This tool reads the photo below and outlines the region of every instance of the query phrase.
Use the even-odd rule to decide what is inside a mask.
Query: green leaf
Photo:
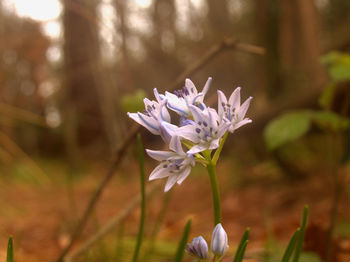
[[[328,84],[328,85],[322,93],[319,99],[319,105],[325,109],[329,109],[331,106],[335,95],[336,85],[333,81],[332,83]]]
[[[191,229],[191,219],[189,219],[186,224],[183,231],[182,237],[178,245],[178,247],[174,258],[174,262],[180,262],[183,260],[185,248],[188,241],[188,237]]]
[[[328,66],[328,72],[333,82],[337,82],[348,81],[350,80],[350,54],[338,52],[330,52],[322,57],[320,62]]]
[[[248,240],[246,240],[242,245],[238,252],[237,251],[236,255],[234,259],[234,262],[241,262],[243,260],[245,251],[248,243]]]
[[[334,65],[329,69],[329,73],[333,81],[338,82],[346,81],[350,80],[350,66],[345,65],[341,64],[337,64],[339,65]]]
[[[319,256],[318,254],[311,252],[303,252],[300,257],[300,262],[322,262],[322,261]]]
[[[133,260],[131,261],[136,262],[138,259],[139,251],[142,243],[144,228],[145,217],[146,207],[145,185],[145,181],[144,162],[144,150],[142,142],[141,136],[139,133],[137,136],[137,142],[139,158],[140,172],[141,195],[141,211],[139,228],[137,240],[133,256]]]
[[[11,235],[8,242],[7,255],[7,262],[14,262],[14,258],[13,245],[13,239]]]
[[[308,217],[308,205],[304,206],[303,214],[301,222],[300,233],[296,244],[295,251],[293,259],[293,262],[299,262],[300,255],[301,253],[304,240],[305,233]]]
[[[243,258],[246,246],[248,242],[248,240],[250,229],[248,228],[247,227],[242,237],[239,245],[237,249],[236,254],[234,258],[233,262],[240,262]]]
[[[121,106],[123,111],[126,112],[142,112],[143,108],[144,110],[144,106],[143,99],[147,96],[143,89],[138,89],[135,93],[129,94],[124,95],[121,99]]]
[[[267,124],[264,131],[264,137],[266,145],[268,150],[274,150],[281,146],[293,141],[299,138],[303,135],[309,130],[310,126],[310,112],[305,110],[306,111],[295,111],[287,113],[276,118]]]
[[[286,249],[282,259],[282,262],[289,262],[289,261],[291,257],[295,246],[298,238],[300,234],[300,228],[298,228],[293,235]]]
[[[335,113],[328,111],[312,111],[311,116],[312,122],[314,123],[321,128],[328,130],[335,131],[335,132],[344,130],[348,128],[349,126],[349,120]]]

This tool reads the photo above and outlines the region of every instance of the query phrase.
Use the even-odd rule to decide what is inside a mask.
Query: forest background
[[[274,261],[274,255],[282,251],[279,242],[285,243],[298,225],[303,205],[309,204],[310,217],[305,246],[307,261],[348,261],[350,254],[349,166],[348,161],[350,78],[350,2],[343,0],[144,0],[94,0],[30,1],[0,0],[0,258],[4,260],[8,235],[14,236],[16,261],[54,261],[74,238],[73,251],[102,228],[110,220],[130,207],[130,200],[139,194],[139,180],[134,125],[125,112],[143,111],[143,97],[151,98],[154,86],[160,91],[182,88],[186,77],[190,77],[200,90],[209,76],[213,77],[211,96],[218,89],[230,94],[237,86],[241,86],[243,99],[254,96],[248,114],[253,123],[240,129],[228,140],[218,167],[219,181],[222,187],[223,213],[232,248],[237,244],[246,226],[251,227],[251,238],[247,251],[247,261]],[[146,234],[150,243],[156,243],[146,260],[167,261],[171,258],[188,216],[192,216],[194,222],[192,236],[211,231],[211,201],[207,179],[201,169],[195,169],[187,181],[167,195],[159,188],[149,196],[147,212]],[[140,211],[135,205],[104,237],[75,259],[83,261],[124,261],[129,258],[134,245]],[[101,189],[77,238],[72,237],[97,188]],[[146,148],[162,147],[159,139],[140,129]],[[146,160],[146,175],[151,172],[154,162]],[[157,182],[147,182],[147,187]]]

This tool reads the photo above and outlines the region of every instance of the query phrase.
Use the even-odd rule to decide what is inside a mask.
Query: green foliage
[[[283,145],[287,143],[295,140],[299,138],[303,135],[309,130],[310,126],[310,115],[309,111],[293,111],[280,116],[272,120],[265,128],[264,133],[264,137],[266,145],[268,150],[274,150]]]
[[[327,66],[328,71],[331,81],[326,88],[320,98],[319,102],[321,106],[325,108],[329,108],[333,100],[338,83],[343,82],[350,81],[350,54],[333,51],[325,55],[321,58],[321,62]]]
[[[246,247],[248,243],[248,240],[250,229],[248,228],[247,227],[242,237],[239,245],[237,249],[236,254],[234,258],[233,262],[241,262],[243,259]]]
[[[315,253],[311,252],[303,252],[300,257],[300,262],[322,262],[322,261],[319,256]]]
[[[138,112],[143,110],[144,108],[143,98],[147,96],[143,89],[137,89],[135,93],[123,95],[122,99],[121,97],[121,102],[122,110],[125,112]]]
[[[329,83],[321,95],[318,102],[319,102],[320,106],[326,109],[328,109],[331,105],[334,98],[336,88],[336,84],[332,82],[330,83]]]
[[[296,242],[295,250],[293,260],[291,261],[295,262],[299,262],[300,257],[304,240],[305,232],[308,219],[308,212],[309,210],[307,205],[305,206],[304,207],[303,214],[301,222],[300,231],[298,238]]]
[[[340,237],[349,238],[350,236],[350,225],[349,221],[345,220],[346,219],[341,219],[337,224],[335,228],[335,234]]]
[[[142,142],[141,136],[139,133],[137,136],[137,142],[139,158],[140,170],[140,174],[141,194],[141,213],[140,220],[139,229],[136,246],[134,251],[133,260],[131,261],[136,262],[138,259],[139,251],[141,246],[143,235],[144,230],[145,214],[146,203],[145,188],[145,182],[144,161],[144,150]]]
[[[14,258],[13,245],[13,239],[11,235],[8,242],[7,255],[7,262],[14,262]]]
[[[185,248],[188,241],[188,237],[191,229],[191,219],[189,219],[186,224],[183,231],[182,237],[178,245],[178,247],[176,253],[174,257],[174,262],[180,262],[183,260]]]
[[[325,55],[321,58],[321,62],[326,65],[328,66],[328,71],[332,81],[336,82],[349,81],[350,79],[350,54],[348,54],[334,51]]]
[[[265,128],[264,133],[265,144],[266,144],[268,150],[272,151],[290,142],[297,140],[308,132],[312,124],[314,124],[320,128],[326,130],[336,132],[345,130],[349,128],[349,119],[342,117],[335,113],[327,111],[299,110],[295,110],[297,111],[292,111],[285,114],[281,115],[269,122]]]
[[[349,126],[349,120],[335,113],[328,111],[312,111],[310,117],[311,115],[311,119],[318,127],[335,132],[346,130]]]
[[[289,262],[290,259],[293,253],[293,251],[295,247],[297,241],[300,234],[300,228],[298,228],[293,235],[286,249],[282,259],[282,262]]]

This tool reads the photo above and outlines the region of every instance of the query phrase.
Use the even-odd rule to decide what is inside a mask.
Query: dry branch
[[[48,127],[46,123],[45,118],[41,116],[31,112],[11,105],[4,103],[0,103],[0,111],[2,115],[6,115],[12,118],[20,120],[26,122],[43,127]]]
[[[140,129],[140,125],[134,124],[130,131],[128,136],[125,139],[123,143],[117,151],[114,159],[104,178],[91,198],[87,207],[77,227],[71,237],[71,241],[61,253],[59,257],[56,261],[58,262],[62,262],[83,230],[92,212],[94,207],[101,195],[104,189],[110,181],[124,156],[127,149]],[[244,43],[240,43],[238,39],[234,38],[227,38],[213,46],[198,60],[192,63],[174,82],[170,89],[173,90],[181,86],[185,79],[187,77],[199,70],[213,58],[224,50],[236,50],[253,54],[261,55],[265,54],[265,49],[254,45]]]
[[[92,236],[88,239],[75,250],[67,254],[64,260],[66,262],[70,262],[80,255],[87,251],[91,246],[102,238],[127,217],[139,204],[141,199],[140,195],[136,195],[132,200],[130,200],[127,204],[119,213],[112,218],[101,228]],[[146,193],[146,197],[151,195],[162,186],[159,183],[157,184],[152,184]]]

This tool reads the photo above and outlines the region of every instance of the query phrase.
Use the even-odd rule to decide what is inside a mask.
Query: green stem
[[[137,262],[141,245],[143,238],[144,229],[145,217],[146,202],[145,189],[145,185],[144,158],[144,150],[142,142],[141,136],[139,133],[137,136],[137,142],[139,158],[140,172],[141,197],[141,212],[139,226],[139,230],[137,238],[136,246],[134,252],[134,254],[132,260],[133,262]]]
[[[221,214],[221,209],[220,194],[218,182],[216,174],[216,165],[210,160],[207,165],[207,169],[209,176],[211,185],[213,202],[214,208],[214,226],[221,222],[222,219]]]
[[[221,152],[224,144],[226,140],[228,133],[227,131],[222,138],[220,142],[220,144],[216,151],[215,152],[212,160],[215,165],[216,165],[217,162]]]

